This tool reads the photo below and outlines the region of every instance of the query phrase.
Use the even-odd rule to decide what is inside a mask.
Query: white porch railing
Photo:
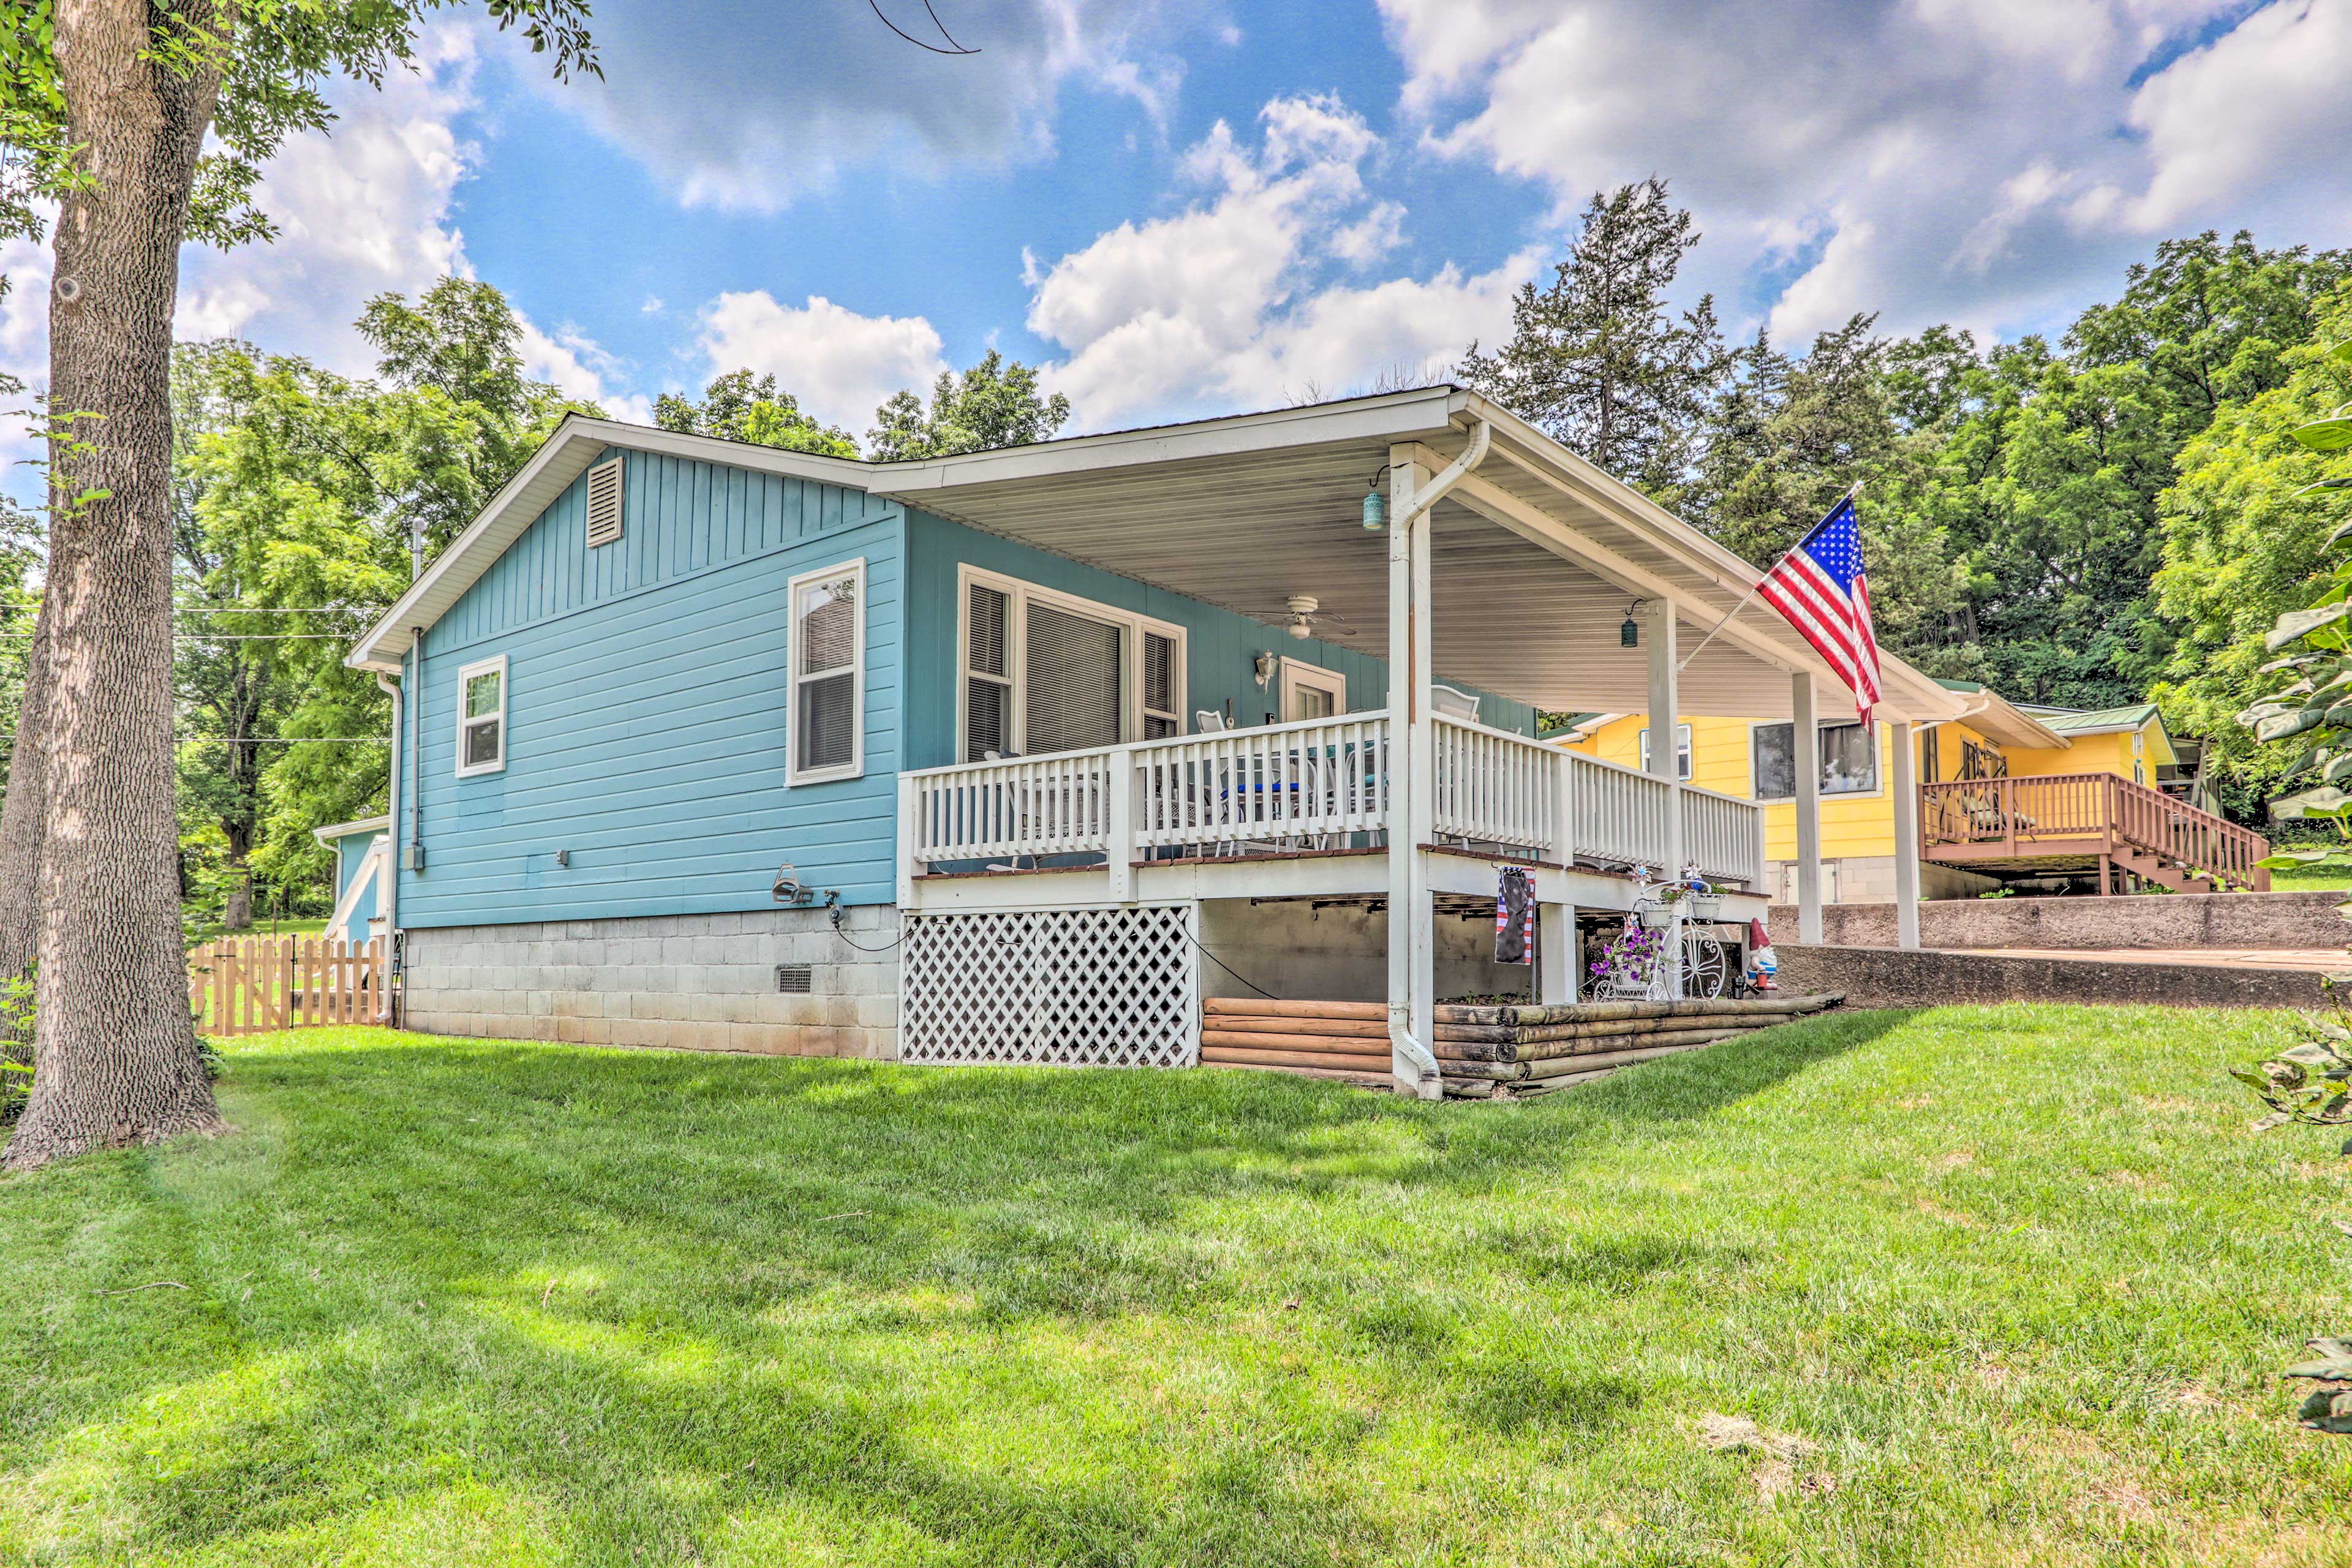
[[[902,775],[902,855],[908,868],[1100,855],[1122,868],[1157,849],[1216,856],[1262,848],[1301,850],[1366,846],[1391,827],[1391,726],[1385,711],[1049,755],[910,772]],[[1763,885],[1762,811],[1754,803],[1667,781],[1475,722],[1433,715],[1436,784],[1433,820],[1439,841],[1559,862],[1669,868],[1671,814],[1681,802],[1683,855],[1714,880]]]
[[[1348,836],[1381,830],[1387,822],[1389,793],[1388,720],[1385,712],[1302,721],[1123,747],[1136,771],[1136,844],[1140,848],[1276,844],[1294,848],[1343,847]]]
[[[1624,867],[1644,865],[1663,869],[1669,854],[1669,826],[1673,788],[1664,779],[1577,752],[1564,752],[1569,760],[1573,855],[1600,864]]]
[[[1685,784],[1681,788],[1685,860],[1696,863],[1709,881],[1740,880],[1754,889],[1763,889],[1765,874],[1761,806],[1748,801]]]
[[[1437,763],[1433,823],[1441,840],[1451,837],[1475,844],[1494,844],[1528,851],[1546,851],[1555,847],[1560,750],[1521,735],[1436,713],[1432,716]]]
[[[916,842],[908,851],[926,863],[1107,852],[1109,847],[1108,785],[1117,748],[935,769],[906,775],[914,784]]]

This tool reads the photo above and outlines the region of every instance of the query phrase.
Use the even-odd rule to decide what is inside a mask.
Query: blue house
[[[1400,1083],[1423,1083],[1435,997],[1530,984],[1490,963],[1496,866],[1528,868],[1544,915],[1543,994],[1573,996],[1575,911],[1623,911],[1639,893],[1630,868],[1695,863],[1727,888],[1761,885],[1761,826],[1755,806],[1538,742],[1538,711],[1676,708],[1787,717],[1813,699],[1820,658],[1776,616],[1738,604],[1753,570],[1496,405],[1446,387],[895,466],[838,459],[572,417],[349,655],[397,696],[392,807],[384,825],[343,824],[389,867],[380,916],[397,933],[404,1023],[433,1032],[944,1061],[1196,1062],[1203,999],[1260,994],[1390,1003]],[[1898,665],[1881,716],[1950,717],[1956,697]],[[1764,904],[1735,890],[1730,920]]]
[[[329,940],[362,944],[388,936],[392,874],[388,815],[322,826],[313,829],[317,841],[335,854],[335,902],[323,934]]]

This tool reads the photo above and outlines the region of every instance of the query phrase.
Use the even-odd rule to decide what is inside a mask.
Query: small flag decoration
[[[1850,493],[1765,575],[1756,591],[1801,633],[1853,691],[1859,718],[1866,724],[1882,694],[1880,661],[1869,605],[1858,517]]]

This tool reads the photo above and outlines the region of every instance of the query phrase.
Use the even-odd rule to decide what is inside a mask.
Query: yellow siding
[[[1973,742],[2005,758],[2012,776],[2083,772],[2110,772],[2127,779],[2134,777],[2129,733],[2080,737],[2070,750],[2040,750],[2003,747],[1964,723],[1951,722],[1938,728],[1937,779],[1922,782],[1945,782],[1960,776],[1964,742]],[[1868,795],[1824,796],[1822,805],[1822,852],[1825,858],[1892,856],[1895,848],[1887,725],[1879,725],[1880,788]],[[1694,784],[1722,793],[1751,799],[1752,730],[1758,721],[1691,715],[1683,721],[1693,725]],[[1572,749],[1628,767],[1640,767],[1640,734],[1647,721],[1644,715],[1626,715],[1604,724]],[[1795,859],[1795,811],[1793,802],[1766,803],[1766,854],[1772,860]],[[2150,723],[2144,744],[2147,779],[2153,784],[2156,765],[2174,759],[2159,726]],[[1914,733],[1915,761],[1920,754],[1920,737]]]

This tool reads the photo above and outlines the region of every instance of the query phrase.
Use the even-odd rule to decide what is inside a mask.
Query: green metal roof
[[[2140,728],[2157,716],[2158,705],[2150,702],[2126,707],[2088,711],[2072,711],[2031,708],[2024,709],[2052,730],[2063,733],[2078,733]]]

